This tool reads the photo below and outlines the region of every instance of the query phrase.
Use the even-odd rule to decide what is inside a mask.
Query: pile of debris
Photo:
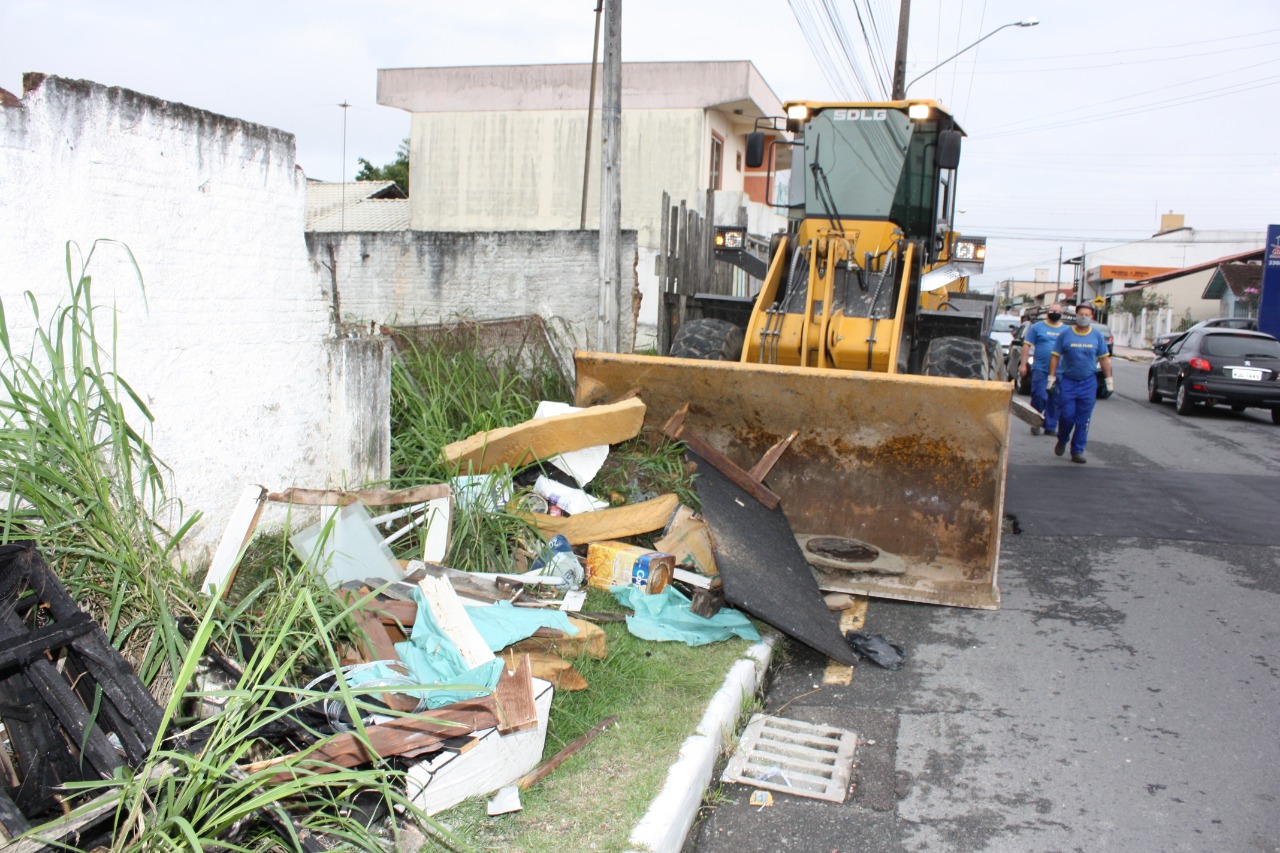
[[[419,815],[433,815],[471,797],[493,794],[491,814],[519,808],[518,790],[533,784],[609,726],[608,719],[541,765],[553,692],[588,687],[572,660],[609,654],[599,622],[623,620],[638,638],[701,644],[731,637],[759,638],[749,620],[725,602],[747,610],[839,660],[854,660],[801,557],[798,564],[761,550],[771,524],[787,524],[763,479],[785,442],[751,471],[741,471],[672,419],[665,432],[689,447],[705,518],[669,494],[613,508],[584,491],[613,445],[640,434],[646,407],[634,397],[586,410],[546,403],[533,420],[450,444],[443,454],[462,474],[447,483],[397,490],[245,489],[210,564],[202,589],[214,603],[227,594],[249,541],[268,507],[310,507],[321,519],[289,538],[297,554],[337,592],[360,631],[337,667],[296,691],[306,700],[292,704],[273,696],[272,750],[230,764],[233,777],[267,787],[392,760],[407,780],[406,800]],[[172,707],[162,710],[94,622],[77,607],[31,545],[0,548],[0,789],[0,818],[7,852],[43,850],[50,843],[85,849],[111,837],[123,815],[120,798],[92,785],[68,790],[67,784],[110,780],[129,768],[162,776],[175,767],[150,763],[158,750],[198,753],[204,746],[199,726],[178,731]],[[508,572],[461,572],[445,567],[452,512],[460,504],[519,514],[547,538],[547,544]],[[225,712],[245,674],[245,647],[208,642],[206,633],[192,692],[205,719]],[[257,819],[296,849],[324,849],[324,842],[276,804]],[[588,587],[608,591],[633,614],[582,611]],[[422,544],[421,559],[399,560],[389,545],[412,531]],[[515,488],[521,470],[536,472],[531,488]],[[623,541],[646,533],[653,549]],[[246,831],[239,823],[226,829],[227,841]],[[193,641],[203,626],[187,625]]]

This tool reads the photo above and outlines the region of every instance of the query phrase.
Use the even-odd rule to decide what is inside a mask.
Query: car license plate
[[[1257,381],[1262,379],[1262,369],[1238,368],[1232,368],[1232,378],[1236,379]]]

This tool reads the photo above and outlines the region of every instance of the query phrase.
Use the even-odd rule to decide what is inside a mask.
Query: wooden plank
[[[0,841],[7,840],[22,834],[30,829],[30,825],[16,805],[1,785],[0,787]],[[0,753],[5,751],[1,748]]]
[[[521,790],[527,789],[563,764],[568,759],[587,746],[597,737],[611,726],[617,723],[619,718],[615,715],[604,719],[574,741],[566,746],[554,756],[520,778],[516,784]]]
[[[777,442],[765,452],[759,461],[748,471],[748,476],[753,480],[760,482],[764,480],[785,451],[798,436],[799,430],[793,430],[787,437]]]
[[[70,644],[73,639],[98,628],[96,624],[87,614],[80,613],[77,617],[35,629],[26,634],[24,639],[13,641],[0,651],[0,668],[6,668],[24,660],[31,659],[48,651],[59,649]]]
[[[631,438],[638,434],[643,424],[645,404],[637,398],[545,418],[536,418],[515,426],[496,429],[474,435],[446,446],[441,452],[445,462],[456,464],[463,473],[482,474],[503,466],[518,467],[565,452],[605,444],[615,444]]]
[[[668,433],[668,437],[684,442],[688,448],[721,473],[733,483],[768,509],[774,509],[780,504],[780,497],[766,486],[752,479],[748,473],[682,424],[674,435]]]
[[[428,746],[482,729],[495,727],[500,723],[493,695],[452,704],[417,715],[404,716],[385,723],[365,727],[366,742],[353,732],[344,733],[322,742],[313,750],[256,762],[242,767],[245,772],[252,773],[276,767],[290,761],[298,761],[297,771],[308,774],[332,772],[340,768],[351,768],[383,758],[421,750]],[[283,769],[271,777],[271,781],[277,783],[294,778],[295,770]]]
[[[541,631],[531,637],[512,644],[502,651],[504,655],[508,652],[548,652],[571,658],[585,654],[600,660],[607,658],[607,636],[601,628],[583,620],[570,617],[569,622],[579,630],[576,636],[561,632],[556,632],[558,636],[540,636]],[[535,672],[535,676],[542,677]]]
[[[244,488],[232,512],[206,573],[202,587],[203,593],[223,595],[233,582],[242,553],[258,524],[268,491],[260,485],[249,485]]]
[[[502,735],[538,727],[538,714],[533,690],[532,673],[532,665],[527,656],[522,655],[514,671],[505,667],[492,695],[499,719],[498,730]]]
[[[494,659],[494,655],[466,612],[454,589],[447,580],[428,574],[418,584],[437,627],[455,643],[464,662],[468,668],[474,668]]]
[[[313,506],[344,506],[358,501],[368,507],[375,507],[422,503],[452,495],[452,488],[447,484],[432,484],[391,491],[385,490],[338,490],[291,488],[267,494],[266,501]]]
[[[596,541],[618,539],[650,532],[663,528],[679,505],[679,498],[674,494],[668,494],[647,501],[618,508],[606,509],[564,517],[558,517],[536,513],[518,513],[548,536],[563,534],[573,546]]]
[[[539,651],[515,651],[513,647],[508,647],[499,654],[509,665],[514,666],[520,656],[524,656],[529,660],[532,676],[551,683],[557,690],[570,691],[580,691],[588,688],[588,683],[570,661],[551,652]]]
[[[398,661],[399,657],[389,636],[380,619],[369,610],[360,608],[352,611],[351,616],[365,636],[358,639],[356,645],[366,662],[381,661]]]
[[[79,698],[65,679],[48,659],[42,656],[30,662],[24,671],[38,694],[67,732],[70,742],[79,746],[83,757],[96,774],[109,779],[124,762],[110,743],[101,727],[96,724]],[[15,615],[9,612],[0,611],[0,644],[7,646],[25,636],[24,627]]]

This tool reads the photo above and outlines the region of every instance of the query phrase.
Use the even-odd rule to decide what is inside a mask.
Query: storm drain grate
[[[776,791],[834,802],[843,802],[848,791],[857,736],[851,731],[760,714],[756,714],[750,720],[741,738],[737,749],[721,777],[722,782],[735,782]]]

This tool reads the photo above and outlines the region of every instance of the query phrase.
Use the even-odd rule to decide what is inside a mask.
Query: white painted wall
[[[431,232],[413,231],[348,234],[317,233],[306,235],[315,276],[325,283],[335,280],[344,324],[430,325],[460,318],[488,320],[538,314],[556,327],[562,322],[570,335],[569,345],[595,349],[599,281],[597,231],[565,231]],[[624,231],[621,252],[624,290],[635,292],[636,232]],[[624,295],[623,340],[630,341],[633,333],[632,300]]]
[[[47,313],[67,292],[63,247],[70,239],[86,251],[96,238],[114,238],[130,247],[145,281],[145,294],[123,252],[106,246],[97,251],[92,271],[97,304],[115,309],[119,325],[119,372],[142,394],[156,419],[152,445],[174,471],[171,495],[205,516],[192,532],[183,556],[194,563],[207,559],[244,484],[327,486],[381,479],[389,473],[388,367],[386,341],[335,337],[328,295],[312,271],[303,238],[304,176],[296,164],[294,137],[288,133],[96,83],[29,75],[21,105],[0,107],[0,183],[7,199],[0,207],[0,296],[16,339],[30,340],[29,313],[19,295],[32,290]]]
[[[586,125],[586,109],[565,110],[417,113],[412,116],[410,141],[412,229],[428,231],[557,230],[577,229],[581,221]],[[676,198],[705,191],[705,169],[699,170],[701,158],[689,155],[703,148],[703,109],[624,111],[622,123],[622,228],[638,230],[640,245],[656,245],[661,193],[666,189]],[[599,114],[595,116],[587,197],[587,228],[599,227]]]

